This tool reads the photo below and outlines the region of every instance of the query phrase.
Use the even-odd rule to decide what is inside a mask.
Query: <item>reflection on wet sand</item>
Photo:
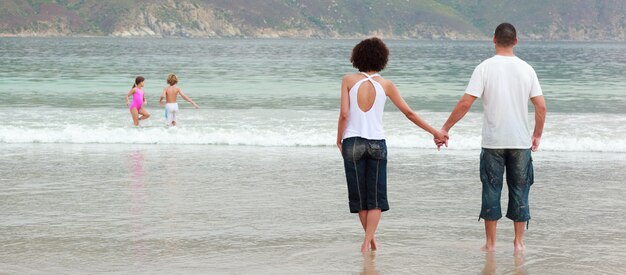
[[[144,172],[143,166],[144,162],[144,156],[142,151],[135,151],[130,154],[130,158],[132,165],[132,179],[130,187],[131,202],[130,213],[131,221],[133,232],[132,236],[134,236],[132,243],[132,249],[135,256],[139,259],[143,259],[145,255],[145,248],[141,237],[145,232],[143,221],[142,223],[145,200],[145,188],[143,176]]]
[[[498,274],[496,271],[496,267],[495,252],[486,252],[485,255],[485,263],[481,274],[488,275],[494,274]],[[502,272],[505,274],[509,274],[524,275],[528,274],[528,273],[524,264],[524,256],[523,252],[514,253],[514,264],[515,268],[513,272]]]
[[[377,269],[376,268],[375,259],[376,253],[375,251],[372,251],[368,252],[362,253],[363,257],[363,269],[361,273],[359,274],[364,275],[378,275],[379,273]]]
[[[167,165],[163,166],[162,175],[166,184],[164,185],[166,192],[162,193],[160,198],[167,203],[168,207],[165,208],[161,220],[163,231],[175,236],[179,234],[179,232],[183,230],[179,228],[179,222],[178,218],[179,214],[179,208],[181,203],[184,199],[181,193],[179,182],[180,175],[177,156],[169,156],[167,159]],[[162,251],[163,255],[174,255],[180,251],[180,242],[178,238],[168,238],[168,240],[164,241],[162,247]]]
[[[524,275],[528,274],[528,273],[524,264],[524,256],[523,252],[518,252],[514,254],[515,258],[515,274],[524,274]]]
[[[481,274],[487,275],[496,274],[496,268],[495,257],[495,253],[493,252],[486,252],[485,255],[485,264]]]

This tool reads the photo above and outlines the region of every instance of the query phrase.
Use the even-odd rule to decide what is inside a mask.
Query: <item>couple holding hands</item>
[[[351,213],[358,213],[365,235],[361,248],[362,252],[378,249],[375,234],[382,212],[389,210],[386,188],[387,153],[382,118],[385,102],[387,97],[417,126],[432,134],[437,148],[448,145],[448,132],[469,110],[476,99],[481,97],[484,109],[482,136],[482,150],[480,156],[480,177],[482,184],[482,205],[479,218],[485,219],[486,242],[482,249],[486,251],[495,251],[496,225],[501,216],[500,198],[505,172],[509,193],[509,201],[506,217],[513,220],[515,234],[514,248],[517,253],[524,249],[523,234],[530,217],[528,199],[529,191],[534,179],[531,152],[538,149],[545,121],[546,107],[541,88],[534,70],[529,64],[514,55],[513,50],[518,41],[514,25],[503,23],[496,28],[493,39],[495,50],[495,55],[479,64],[475,69],[464,94],[441,129],[437,131],[412,110],[400,95],[394,83],[381,77],[379,73],[387,64],[389,51],[383,41],[377,38],[364,39],[352,49],[351,64],[358,69],[359,73],[343,76],[341,88],[341,109],[338,123],[337,144],[343,156],[348,189],[349,208]],[[535,128],[531,136],[528,118],[528,100],[535,106]]]

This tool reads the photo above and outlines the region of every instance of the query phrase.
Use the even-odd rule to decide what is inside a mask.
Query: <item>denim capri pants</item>
[[[534,174],[531,153],[531,149],[491,149],[483,148],[481,152],[480,163],[480,176],[482,184],[482,204],[480,218],[487,220],[499,220],[502,216],[500,200],[505,171],[508,190],[508,205],[506,217],[516,222],[526,222],[530,221],[529,200],[528,200],[530,188],[534,181]]]
[[[363,210],[379,209],[382,211],[390,210],[387,199],[387,149],[385,140],[370,140],[359,137],[352,137],[342,140],[342,153],[347,182],[348,191],[349,207],[351,213],[357,213]]]

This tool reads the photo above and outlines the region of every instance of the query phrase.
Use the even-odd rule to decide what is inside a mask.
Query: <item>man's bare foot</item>
[[[486,243],[485,245],[481,247],[481,250],[485,252],[495,252],[495,246],[488,246]]]
[[[373,251],[376,251],[378,248],[377,243],[375,239],[372,239],[371,244],[370,242],[371,246],[371,250]]]
[[[522,252],[525,248],[525,247],[524,243],[520,241],[521,242],[514,242],[514,253],[518,253]]]

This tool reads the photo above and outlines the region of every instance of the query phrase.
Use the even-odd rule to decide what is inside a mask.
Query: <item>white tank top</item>
[[[381,84],[374,80],[373,77],[380,76],[378,73],[371,75],[362,72],[366,77],[355,84],[349,91],[349,98],[350,106],[346,128],[344,132],[343,138],[358,137],[373,140],[380,140],[385,139],[383,127],[383,114],[386,98],[386,94]],[[361,84],[366,81],[370,81],[372,84],[376,92],[376,96],[372,107],[366,112],[362,111],[358,104],[358,97],[357,97]]]

